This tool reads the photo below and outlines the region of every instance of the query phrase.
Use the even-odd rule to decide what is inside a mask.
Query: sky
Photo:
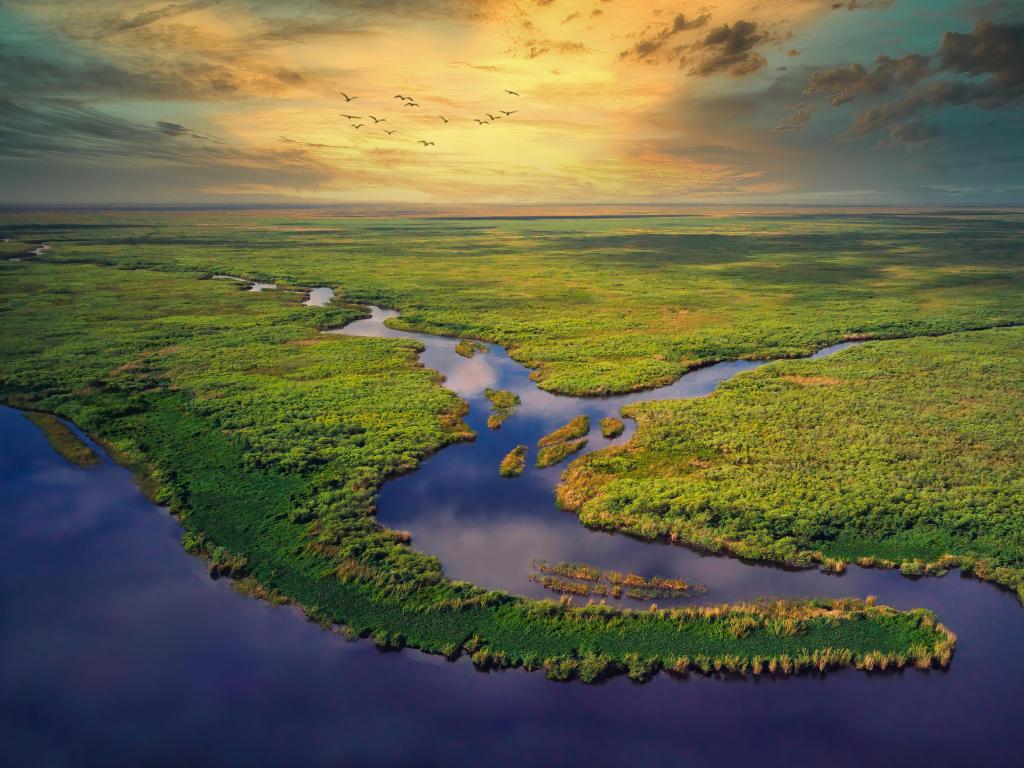
[[[508,204],[1024,205],[1024,3],[974,0],[724,0],[714,3],[662,0],[161,0],[0,0],[0,204],[383,204],[387,205]]]

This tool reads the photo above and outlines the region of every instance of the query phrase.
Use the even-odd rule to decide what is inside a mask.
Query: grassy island
[[[1024,322],[1024,275],[1019,221],[1011,216],[810,217],[493,222],[343,220],[260,214],[118,214],[101,220],[62,212],[2,221],[11,240],[50,242],[51,250],[21,262],[0,261],[0,397],[6,404],[65,417],[108,447],[183,524],[187,547],[258,595],[300,605],[311,618],[392,647],[405,645],[447,655],[471,654],[478,667],[542,667],[552,678],[592,680],[621,671],[643,680],[659,669],[782,673],[848,664],[870,669],[949,662],[954,639],[927,611],[898,611],[853,599],[638,611],[527,599],[446,579],[439,562],[410,548],[407,535],[379,526],[371,513],[380,484],[452,442],[470,439],[461,401],[417,361],[418,344],[407,339],[323,335],[319,331],[366,315],[360,304],[375,303],[401,310],[395,326],[504,343],[547,390],[578,393],[622,392],[665,383],[694,366],[716,359],[799,355],[846,337],[893,337],[943,333]],[[954,562],[1014,586],[1019,548],[1019,330],[1006,329],[858,347],[833,359],[784,363],[737,379],[706,400],[631,406],[641,428],[631,445],[574,463],[561,500],[592,524],[666,536],[781,561],[863,557],[926,566]],[[295,288],[343,285],[328,307],[304,307]],[[283,288],[259,293],[241,292],[212,274],[246,274]],[[863,410],[877,407],[889,422],[877,425]]]
[[[601,418],[600,425],[602,436],[607,439],[613,439],[618,437],[624,432],[625,426],[624,422],[620,419],[612,417]]]
[[[488,418],[487,425],[489,429],[497,429],[513,414],[520,403],[520,397],[513,392],[505,390],[495,390],[489,388],[485,390],[485,396],[491,403],[491,413]]]
[[[522,474],[525,468],[527,453],[528,449],[526,445],[518,445],[504,457],[500,465],[499,470],[501,477],[516,477]]]
[[[540,448],[550,447],[571,440],[577,439],[586,436],[590,428],[589,416],[582,414],[575,417],[562,426],[539,439],[537,445]]]
[[[474,357],[478,352],[486,352],[487,346],[477,341],[463,339],[458,342],[455,348],[456,353],[463,357],[470,358]]]

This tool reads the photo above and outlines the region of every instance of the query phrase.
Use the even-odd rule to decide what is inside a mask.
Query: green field
[[[65,416],[110,447],[185,524],[187,546],[259,595],[298,602],[314,619],[373,636],[382,645],[408,645],[444,654],[471,653],[479,666],[544,666],[550,676],[590,679],[621,670],[641,679],[659,667],[791,670],[843,662],[867,666],[948,660],[951,641],[927,614],[833,601],[635,613],[534,602],[446,580],[440,563],[409,548],[406,534],[377,526],[372,513],[376,491],[387,477],[414,469],[427,454],[471,435],[461,420],[464,405],[417,362],[415,341],[320,335],[319,330],[363,315],[359,302],[399,308],[405,327],[503,343],[551,390],[578,393],[629,390],[670,380],[692,366],[723,358],[798,355],[846,337],[936,334],[1024,322],[1024,265],[1020,220],[1013,216],[768,217],[560,220],[402,220],[333,218],[320,213],[44,214],[0,219],[0,232],[16,241],[46,241],[53,247],[38,259],[0,263],[0,396],[6,404]],[[804,393],[799,418],[824,420],[828,393],[846,389],[811,384],[813,377],[866,379],[857,408],[884,401],[911,414],[936,407],[919,457],[886,440],[884,430],[908,430],[908,421],[881,417],[870,425],[884,432],[868,441],[866,428],[819,444],[817,454],[842,466],[859,444],[869,470],[874,441],[893,446],[890,471],[906,481],[872,512],[889,528],[860,520],[857,506],[831,505],[807,527],[784,501],[793,485],[812,488],[810,464],[762,474],[761,483],[775,482],[769,526],[747,526],[766,558],[793,559],[811,543],[830,559],[869,555],[901,562],[951,552],[1014,568],[1019,502],[1019,413],[1008,402],[997,408],[983,381],[986,365],[999,372],[1004,402],[1019,392],[1017,330],[874,344],[824,361],[787,363],[805,383],[786,380],[775,389]],[[737,429],[743,441],[754,426],[784,434],[788,411],[768,389],[757,404],[733,396],[756,377],[742,377],[705,402],[638,407],[642,426],[635,441],[709,476],[727,464],[693,448],[689,407],[723,411],[714,433],[729,436],[728,408],[750,407]],[[638,520],[685,526],[691,512],[637,492],[627,514],[601,523],[636,530]],[[693,471],[666,478],[651,476],[648,462],[626,458],[613,481],[644,489],[666,481],[684,499]],[[760,511],[709,510],[701,528],[729,538]],[[975,470],[977,488],[948,496],[949,509],[928,507],[928,488],[964,486],[964,469]],[[230,281],[203,279],[224,273],[276,282],[280,290],[249,294]],[[971,418],[958,419],[941,393],[966,380]],[[300,288],[335,287],[338,299],[326,308],[302,307]],[[610,485],[594,484],[585,508],[607,510]],[[943,356],[955,360],[940,387],[913,366],[941,368]],[[724,483],[705,491],[710,505],[737,502]],[[890,377],[887,391],[872,395],[870,382],[901,368],[909,375]],[[988,445],[965,453],[958,441],[969,424],[968,437]],[[776,462],[768,443],[749,460]],[[864,473],[865,494],[886,479]],[[861,372],[835,373],[848,360]]]
[[[1024,593],[1024,328],[1003,328],[937,337],[867,343],[824,359],[775,363],[727,382],[710,398],[637,404],[627,410],[640,424],[630,444],[592,454],[573,465],[558,493],[563,506],[578,512],[584,523],[650,537],[664,537],[717,551],[724,549],[744,557],[804,565],[819,561],[836,570],[852,559],[864,565],[898,566],[909,575],[946,571],[954,565]]]

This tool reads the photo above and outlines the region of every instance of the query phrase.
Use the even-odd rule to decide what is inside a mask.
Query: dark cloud
[[[769,34],[759,31],[757,22],[740,20],[732,24],[725,24],[712,30],[695,47],[703,52],[691,73],[701,76],[705,76],[720,72],[726,72],[738,76],[754,72],[762,68],[766,62],[763,56],[754,49],[757,45],[770,39]]]
[[[974,77],[990,75],[988,86],[994,91],[1002,91],[1006,98],[1019,98],[1024,90],[1024,24],[1001,25],[986,21],[978,21],[971,33],[946,32],[943,36],[938,55],[942,69]]]
[[[689,20],[681,13],[674,17],[672,23],[653,35],[640,40],[631,48],[620,52],[620,58],[625,59],[631,58],[642,61],[652,61],[670,39],[682,32],[699,28],[705,25],[711,17],[708,13]],[[679,56],[684,48],[678,47],[671,51],[667,58],[670,60]]]
[[[114,161],[163,167],[170,166],[187,167],[203,173],[229,175],[230,170],[240,177],[249,178],[264,175],[291,189],[313,188],[333,178],[337,174],[329,165],[319,160],[311,146],[298,143],[283,149],[245,149],[210,141],[207,137],[179,123],[164,120],[148,125],[125,120],[72,101],[50,100],[40,104],[24,105],[0,99],[0,157],[16,159],[40,159],[52,162],[56,156],[75,160],[107,163]]]
[[[921,149],[942,133],[938,128],[929,124],[918,122],[904,122],[890,126],[888,139],[881,140],[875,147],[901,148],[911,151],[916,151]]]
[[[900,147],[910,150],[921,149],[939,134],[937,128],[918,119],[918,113],[924,110],[968,105],[987,110],[1017,108],[1024,105],[1024,25],[998,23],[981,19],[969,33],[946,32],[936,53],[931,55],[911,54],[898,59],[880,56],[872,70],[857,64],[846,67],[834,67],[812,73],[806,95],[823,97],[836,107],[863,98],[885,94],[898,87],[904,89],[901,98],[868,107],[858,114],[841,138],[863,137],[886,129],[889,138],[878,142],[877,147]]]
[[[886,9],[890,7],[894,4],[894,0],[846,0],[846,2],[835,2],[831,5],[832,10],[846,10],[850,11],[861,10],[869,10]]]
[[[884,93],[897,84],[907,86],[915,84],[930,74],[929,57],[916,54],[909,54],[897,60],[886,56],[879,56],[873,69],[868,69],[858,63],[845,67],[835,67],[813,72],[805,94],[813,96],[824,96],[835,106],[850,102],[863,95]]]
[[[97,58],[65,54],[60,51],[41,52],[19,51],[13,46],[0,47],[0,69],[4,74],[4,94],[9,97],[34,97],[40,94],[77,96],[118,97],[156,99],[219,99],[236,95],[241,87],[230,67],[199,61],[159,62],[151,61],[146,69],[138,70]]]

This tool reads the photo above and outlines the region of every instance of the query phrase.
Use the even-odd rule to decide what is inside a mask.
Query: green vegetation
[[[501,477],[517,477],[524,471],[528,449],[526,445],[518,445],[507,454],[502,460],[500,464],[499,470]]]
[[[557,443],[541,448],[538,452],[536,463],[536,468],[545,468],[559,464],[567,457],[583,449],[587,443],[587,439],[581,439]]]
[[[459,419],[465,404],[440,386],[438,375],[417,365],[418,344],[407,340],[350,337],[317,332],[363,315],[358,307],[301,307],[301,294],[240,292],[227,283],[150,270],[121,270],[99,265],[23,262],[1,267],[0,310],[6,332],[0,336],[0,393],[7,404],[56,413],[79,424],[143,477],[149,492],[182,520],[186,548],[209,559],[211,575],[236,578],[245,592],[298,604],[317,622],[342,625],[387,647],[406,645],[451,656],[467,651],[480,666],[520,665],[572,674],[588,654],[602,657],[608,672],[639,669],[631,659],[643,659],[644,670],[677,664],[684,657],[711,665],[773,659],[782,666],[819,657],[863,665],[878,655],[947,661],[952,640],[925,612],[900,612],[841,602],[801,619],[795,635],[775,634],[771,628],[778,608],[743,608],[761,625],[742,637],[730,635],[728,617],[670,612],[626,613],[603,608],[539,603],[445,579],[439,561],[409,549],[409,535],[377,526],[371,513],[374,496],[385,477],[413,469],[430,451],[471,436]]]
[[[556,445],[556,444],[583,437],[589,432],[590,426],[589,417],[584,414],[572,418],[569,422],[539,439],[537,444],[539,448],[543,448]]]
[[[99,458],[91,448],[79,439],[71,429],[53,415],[44,413],[28,412],[25,416],[42,430],[48,442],[54,450],[71,463],[85,466],[99,463]]]
[[[589,417],[584,414],[575,417],[561,427],[542,437],[537,444],[539,450],[536,462],[537,468],[544,468],[558,464],[570,455],[583,449],[587,443],[587,439],[580,439],[588,433],[590,428]]]
[[[706,585],[692,585],[679,579],[656,576],[646,578],[631,572],[626,573],[601,569],[583,563],[570,563],[552,564],[542,560],[535,560],[530,564],[535,573],[531,573],[529,578],[554,592],[583,596],[612,597],[617,599],[624,596],[633,600],[646,601],[656,599],[690,597],[707,593]]]
[[[487,387],[484,394],[491,403],[492,411],[487,420],[487,426],[491,429],[497,429],[513,414],[520,403],[520,397],[513,392],[505,390],[494,390]]]
[[[1024,397],[1024,329],[1011,328],[861,345],[825,359],[776,363],[728,381],[711,397],[696,400],[637,403],[625,409],[640,423],[631,443],[591,454],[570,466],[558,495],[561,505],[577,512],[587,525],[619,530],[646,537],[664,537],[716,551],[803,566],[816,562],[841,571],[846,562],[901,568],[909,576],[944,572],[955,566],[1024,593]]]
[[[464,339],[459,341],[455,348],[456,353],[467,358],[472,358],[479,352],[487,352],[487,347],[482,343],[477,341]]]
[[[696,365],[723,358],[798,356],[843,338],[919,336],[1024,322],[1024,238],[1017,215],[897,216],[694,217],[638,220],[467,221],[338,219],[319,212],[73,215],[65,212],[0,217],[3,235],[26,244],[46,240],[53,248],[24,262],[0,261],[0,397],[5,403],[69,418],[146,478],[149,490],[183,519],[187,546],[254,594],[298,603],[316,621],[341,624],[386,646],[407,645],[452,656],[469,652],[480,667],[520,665],[587,681],[621,670],[641,680],[659,668],[785,672],[842,662],[867,667],[948,661],[953,641],[925,612],[899,612],[851,600],[634,613],[527,600],[445,579],[439,562],[409,549],[407,535],[378,526],[371,513],[376,492],[386,477],[414,469],[427,454],[471,435],[461,420],[463,404],[416,362],[416,342],[321,335],[317,331],[365,315],[357,304],[374,303],[400,310],[399,327],[502,343],[547,390],[571,393],[622,392],[666,383]],[[578,501],[614,525],[670,535],[677,529],[731,544],[732,525],[773,559],[786,560],[812,546],[834,562],[863,553],[925,571],[932,554],[947,551],[982,575],[1016,574],[1016,486],[995,480],[1020,465],[1012,433],[1019,382],[1006,378],[1002,409],[950,444],[950,418],[923,429],[903,418],[909,436],[935,440],[932,468],[903,453],[888,454],[887,471],[902,481],[893,495],[868,483],[895,431],[844,430],[841,446],[817,428],[814,452],[775,453],[735,468],[763,489],[786,472],[824,497],[843,493],[841,483],[826,488],[800,469],[834,459],[828,469],[843,482],[861,473],[871,506],[825,507],[806,495],[787,503],[782,482],[755,515],[741,499],[717,507],[729,482],[707,486],[707,505],[687,496],[687,509],[671,506],[685,480],[730,465],[729,455],[690,451],[686,405],[653,403],[635,407],[638,418],[666,413],[660,442],[676,449],[668,468],[689,467],[676,478],[657,476],[655,470],[624,453],[581,486]],[[746,414],[745,428],[777,428],[799,444],[804,423],[824,403],[855,425],[867,403],[815,401],[840,387],[785,381],[774,384],[807,393],[801,411],[774,416],[775,396]],[[931,511],[920,499],[941,497],[933,488],[965,484],[958,450],[982,464],[977,505],[966,491]],[[889,401],[931,419],[944,387],[925,377]],[[967,375],[1005,357],[1019,363],[1019,350],[995,346],[948,373]],[[832,360],[792,363],[796,377],[843,378],[834,366],[864,348]],[[247,293],[226,282],[198,278],[230,273],[279,285],[278,291]],[[311,285],[339,286],[330,307],[301,307],[299,292]],[[857,382],[886,381],[899,356],[866,362]],[[734,424],[739,451],[761,450]],[[884,527],[908,510],[909,528]],[[716,396],[696,403],[713,410],[729,398]],[[958,405],[972,414],[974,394]],[[882,524],[877,536],[863,518]]]
[[[339,286],[337,302],[374,303],[401,311],[396,327],[501,343],[515,359],[535,368],[542,389],[573,394],[621,392],[668,383],[693,366],[722,359],[798,356],[846,338],[914,336],[1024,322],[1024,231],[1021,214],[698,216],[634,219],[468,220],[336,218],[319,211],[251,212],[235,213],[123,213],[102,217],[64,212],[0,215],[0,234],[22,242],[51,242],[44,259],[201,274],[232,274],[294,288],[322,285]]]
[[[600,425],[602,436],[607,439],[613,439],[619,437],[624,431],[625,426],[622,420],[612,417],[601,418]]]

